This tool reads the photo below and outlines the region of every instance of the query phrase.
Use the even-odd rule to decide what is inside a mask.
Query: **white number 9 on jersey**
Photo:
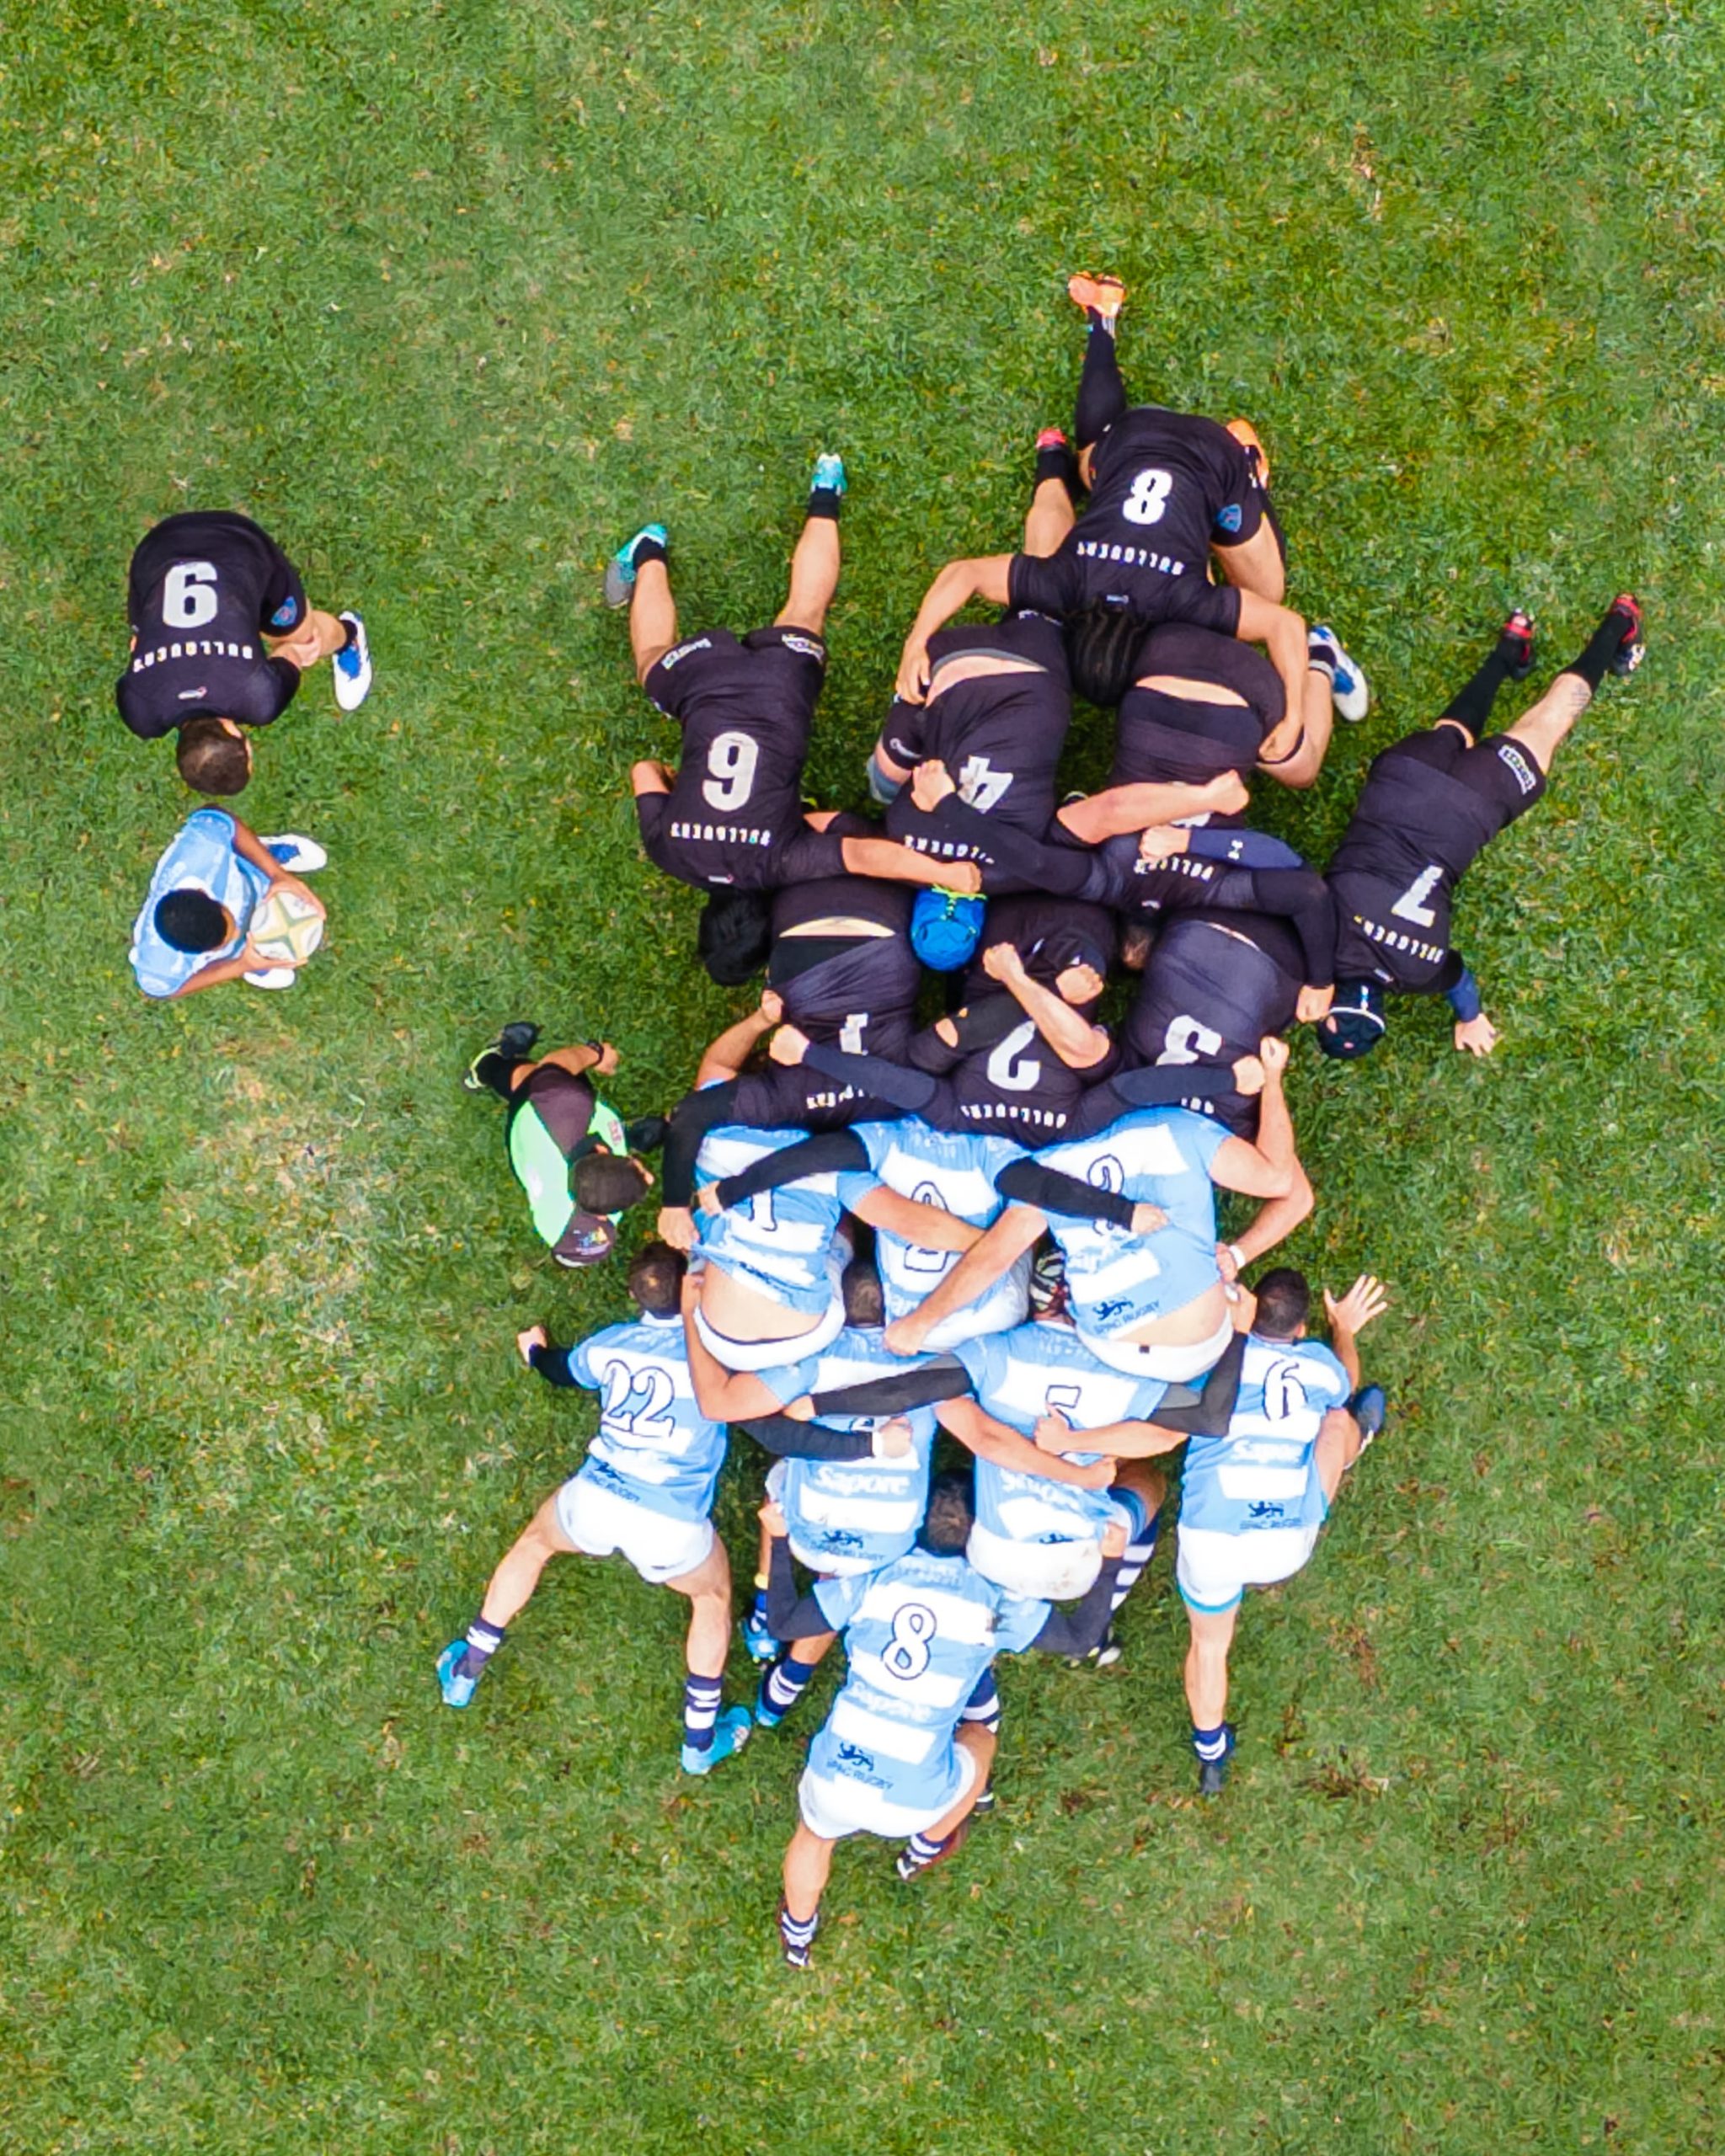
[[[175,563],[168,571],[163,584],[163,619],[168,627],[182,629],[198,628],[211,621],[217,612],[217,572],[215,565],[205,560]]]

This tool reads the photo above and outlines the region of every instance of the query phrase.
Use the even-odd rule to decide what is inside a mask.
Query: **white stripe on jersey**
[[[862,1484],[839,1490],[826,1490],[806,1478],[798,1484],[795,1511],[798,1522],[812,1528],[845,1529],[884,1534],[913,1534],[921,1521],[927,1505],[921,1487],[906,1495],[897,1488],[884,1495],[872,1492]]]
[[[1224,1462],[1215,1470],[1218,1486],[1224,1497],[1241,1502],[1271,1499],[1297,1499],[1304,1496],[1310,1474],[1305,1463],[1296,1467],[1247,1466]]]
[[[846,1693],[841,1693],[833,1709],[827,1726],[835,1738],[911,1766],[923,1764],[937,1748],[943,1748],[950,1742],[949,1726],[926,1727],[876,1714],[861,1705]]]
[[[1052,1540],[1094,1540],[1098,1539],[1099,1523],[1087,1519],[1074,1507],[1028,1493],[1019,1495],[1002,1495],[996,1508],[1002,1532],[1012,1540],[1027,1543]]]

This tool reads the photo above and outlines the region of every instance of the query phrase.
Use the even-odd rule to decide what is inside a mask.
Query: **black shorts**
[[[1546,792],[1546,776],[1527,746],[1508,734],[1493,734],[1471,746],[1464,732],[1455,723],[1440,723],[1429,730],[1408,736],[1382,754],[1377,762],[1405,761],[1439,772],[1466,788],[1489,807],[1495,831],[1501,831],[1535,804]]]
[[[653,664],[642,686],[656,707],[682,723],[707,700],[742,705],[760,717],[802,724],[806,732],[824,682],[827,655],[824,639],[810,632],[788,626],[772,625],[738,636],[718,627],[677,643]]]

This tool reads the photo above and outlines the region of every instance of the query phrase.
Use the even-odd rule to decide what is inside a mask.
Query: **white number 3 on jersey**
[[[1158,522],[1163,515],[1172,484],[1172,477],[1167,471],[1157,468],[1147,468],[1136,473],[1128,498],[1122,505],[1122,515],[1135,525],[1149,526]]]

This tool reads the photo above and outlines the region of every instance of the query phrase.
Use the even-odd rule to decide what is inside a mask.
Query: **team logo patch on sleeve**
[[[788,632],[780,638],[783,648],[824,663],[825,654],[824,646],[813,639]]]
[[[272,625],[277,627],[291,627],[297,622],[299,616],[298,601],[291,599],[278,608],[272,616]]]
[[[1242,522],[1242,510],[1239,505],[1231,504],[1225,506],[1217,512],[1215,522],[1217,528],[1231,532],[1237,532]]]

